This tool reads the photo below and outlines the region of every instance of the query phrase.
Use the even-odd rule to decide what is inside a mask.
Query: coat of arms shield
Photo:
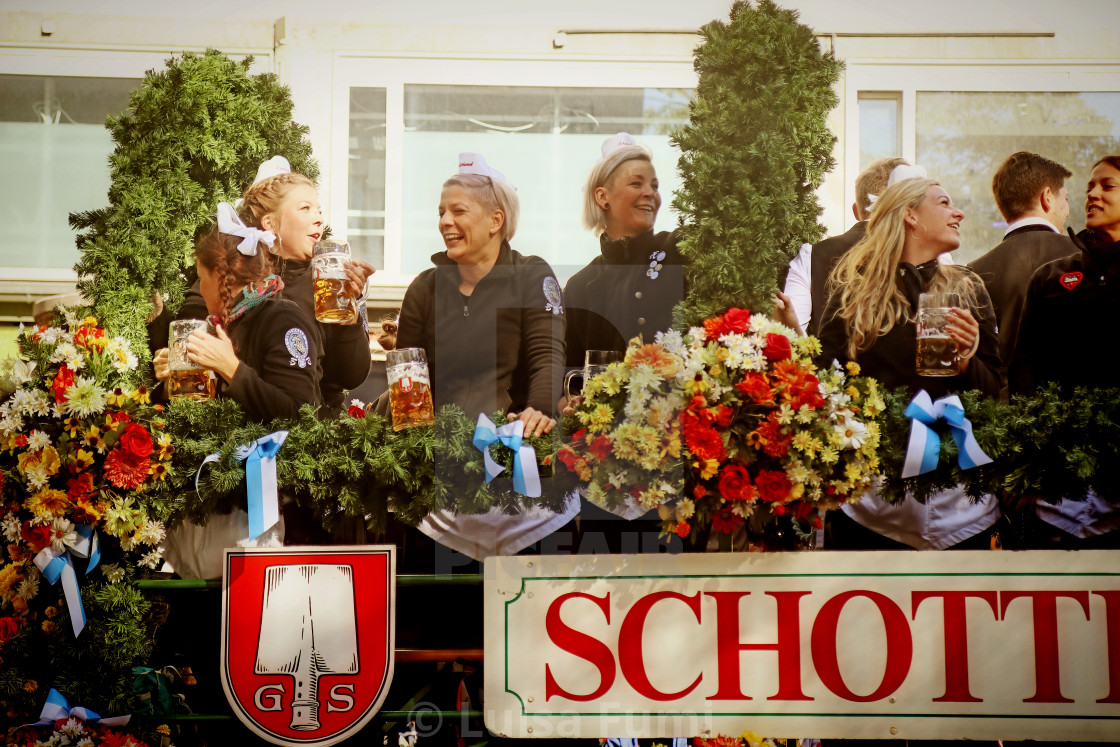
[[[271,743],[282,745],[332,745],[356,733],[376,714],[385,699],[393,674],[395,639],[395,546],[362,546],[227,548],[224,561],[221,654],[221,683],[234,713],[250,730]]]

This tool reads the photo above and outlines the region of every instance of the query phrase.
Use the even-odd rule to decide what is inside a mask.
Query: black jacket
[[[684,297],[684,269],[675,234],[668,232],[654,234],[650,231],[639,236],[612,241],[603,234],[600,238],[601,254],[568,280],[563,294],[567,317],[565,340],[567,366],[582,367],[586,350],[625,350],[630,339],[641,334],[645,343],[652,342],[655,333],[671,328],[673,307]]]
[[[935,400],[954,391],[977,389],[993,397],[998,396],[1000,388],[998,347],[994,311],[978,276],[975,281],[979,304],[970,310],[981,326],[979,346],[965,374],[951,377],[920,377],[916,371],[917,342],[915,323],[903,321],[895,325],[869,348],[855,356],[863,374],[874,377],[886,387],[904,387],[913,394],[924,388]],[[848,337],[843,318],[836,313],[840,294],[833,294],[826,307],[819,334],[822,352],[817,361],[818,365],[829,366],[834,358],[844,363],[851,359],[847,351]],[[918,297],[938,270],[937,259],[917,267],[904,262],[899,265],[896,280],[903,288],[912,306],[912,316],[916,316]]]
[[[398,324],[397,348],[418,347],[425,350],[432,382],[433,398],[437,407],[451,403],[460,406],[470,418],[499,411],[516,412],[530,406],[551,416],[559,399],[563,367],[564,317],[560,287],[549,265],[540,257],[522,255],[503,242],[496,264],[467,297],[460,294],[458,265],[443,252],[431,256],[436,266],[419,274],[406,291]]]
[[[1029,282],[1036,269],[1045,263],[1076,253],[1079,249],[1066,235],[1055,232],[1045,225],[1027,225],[1010,232],[998,246],[968,265],[980,275],[991,298],[998,322],[999,347],[1004,378],[1015,346]]]
[[[1113,326],[1120,317],[1120,243],[1084,230],[1074,238],[1079,248],[1078,253],[1042,265],[1031,277],[1018,339],[1009,370],[1010,392],[1029,394],[1046,382],[1057,382],[1066,390],[1079,386],[1106,388],[1120,386],[1120,346],[1116,345]]]
[[[857,223],[844,234],[824,239],[813,246],[811,256],[810,282],[812,309],[809,326],[806,333],[818,336],[824,309],[827,305],[827,280],[835,264],[866,235],[867,220],[863,220]]]
[[[293,301],[271,298],[230,323],[228,331],[240,361],[232,381],[221,389],[221,393],[236,400],[250,419],[267,422],[275,418],[296,418],[301,405],[308,403],[316,405],[321,404],[320,381],[322,376],[320,343],[311,320]]]

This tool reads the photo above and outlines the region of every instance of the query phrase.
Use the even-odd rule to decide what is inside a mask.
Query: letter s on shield
[[[311,548],[227,548],[224,566],[221,669],[223,689],[235,714],[253,733],[274,744],[326,747],[357,733],[377,712],[385,699],[393,674],[395,639],[395,546],[362,546]]]

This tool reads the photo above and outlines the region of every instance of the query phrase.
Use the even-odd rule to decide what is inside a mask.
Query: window
[[[942,178],[955,203],[965,212],[966,220],[962,224],[962,250],[957,261],[971,261],[1001,242],[1006,224],[995,205],[991,190],[992,176],[1005,158],[1016,151],[1032,151],[1064,165],[1074,174],[1067,182],[1071,207],[1068,225],[1078,230],[1084,227],[1084,192],[1092,163],[1104,155],[1120,152],[1120,92],[918,92],[916,102],[916,159],[934,175],[949,175]]]
[[[0,267],[70,269],[78,259],[74,232],[68,228],[68,213],[105,206],[110,180],[108,158],[114,147],[104,122],[108,114],[118,115],[128,109],[130,91],[141,83],[139,79],[21,75],[0,75],[0,152],[7,173],[0,183],[0,202],[4,207],[6,230],[0,234]]]
[[[898,157],[901,153],[900,111],[901,95],[895,92],[860,92],[858,99],[859,117],[859,170],[863,171],[874,161],[884,158]]]
[[[384,266],[385,244],[386,123],[386,93],[384,88],[355,88],[350,89],[347,213],[347,238],[354,256],[365,260],[380,268]]]

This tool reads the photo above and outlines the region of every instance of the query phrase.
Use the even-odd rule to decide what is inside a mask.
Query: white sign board
[[[769,737],[1090,740],[1115,740],[1120,733],[1120,551],[952,552],[845,552],[513,557],[487,558],[485,588],[485,720],[490,731],[513,737],[652,737],[738,735],[746,730]]]

